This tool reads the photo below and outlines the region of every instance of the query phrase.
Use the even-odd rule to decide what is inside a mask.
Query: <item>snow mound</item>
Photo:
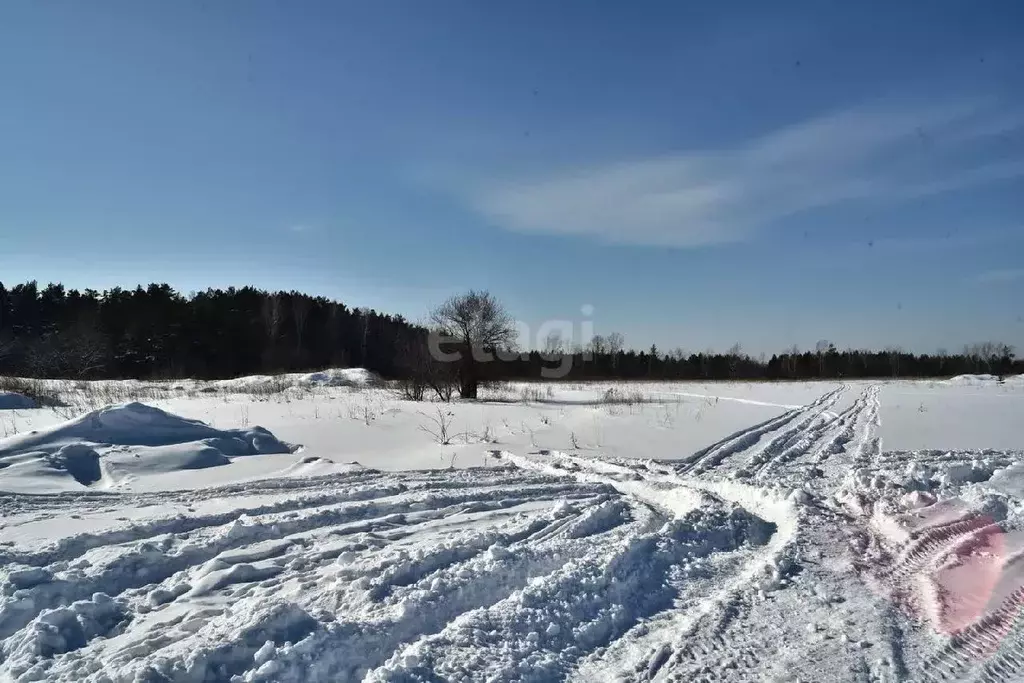
[[[327,386],[336,387],[353,386],[358,387],[374,385],[378,380],[377,376],[368,370],[361,368],[337,368],[306,374],[298,378],[298,383],[304,385]]]
[[[950,378],[944,382],[952,385],[978,385],[998,383],[1000,380],[1000,376],[989,374],[964,374]]]
[[[33,656],[48,658],[85,647],[88,642],[100,636],[109,636],[118,633],[123,626],[126,618],[125,606],[103,593],[95,593],[91,599],[77,601],[68,606],[44,610],[33,620],[31,627],[23,630],[10,639],[9,652],[12,660],[26,659]]]
[[[291,453],[292,448],[261,427],[233,430],[218,430],[200,421],[183,418],[141,403],[127,403],[103,408],[49,428],[0,440],[0,490],[37,491],[75,489],[100,483],[110,485],[147,475],[228,465],[233,457]]]
[[[379,377],[370,371],[363,368],[333,368],[311,373],[289,373],[277,375],[253,375],[212,382],[210,386],[217,391],[242,393],[267,391],[271,392],[282,391],[295,387],[362,387],[371,386],[379,382]]]
[[[231,379],[219,380],[210,383],[210,385],[216,389],[224,391],[246,391],[256,387],[265,386],[277,381],[282,380],[283,376],[276,377],[269,375],[251,375]]]
[[[21,394],[3,391],[0,394],[0,410],[31,409],[38,407],[36,403],[33,399]]]

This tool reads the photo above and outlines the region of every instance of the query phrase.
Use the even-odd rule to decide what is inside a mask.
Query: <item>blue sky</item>
[[[32,279],[96,288],[163,280],[184,291],[235,284],[302,290],[417,318],[448,294],[470,288],[490,288],[529,326],[551,318],[581,320],[585,304],[597,333],[623,332],[629,345],[724,349],[737,341],[754,354],[829,339],[841,346],[898,346],[927,351],[989,338],[1024,346],[1024,46],[1024,6],[1014,0],[985,2],[630,3],[583,1],[288,2],[259,0],[40,2],[12,0],[0,4],[0,276],[6,284]]]

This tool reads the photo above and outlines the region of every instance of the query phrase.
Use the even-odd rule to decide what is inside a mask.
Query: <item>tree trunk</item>
[[[462,360],[459,381],[460,379],[460,397],[466,399],[476,399],[478,382],[477,373],[476,361],[473,355],[473,348],[468,338],[463,342],[462,355]]]

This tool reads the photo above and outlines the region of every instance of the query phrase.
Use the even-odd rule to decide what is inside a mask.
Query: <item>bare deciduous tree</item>
[[[743,356],[741,343],[737,342],[732,345],[726,354],[728,359],[730,377],[734,378],[737,376],[739,363]]]
[[[1001,342],[985,341],[964,347],[964,355],[973,361],[977,372],[984,371],[989,374],[995,370],[1003,372],[1002,366],[1011,364],[1015,355],[1014,348],[1010,345]]]
[[[560,356],[564,351],[564,344],[560,332],[556,330],[549,333],[546,338],[544,343],[543,356],[546,358],[555,358]]]
[[[900,358],[903,352],[902,348],[897,345],[892,345],[885,348],[888,356],[890,367],[893,377],[898,377],[900,370]]]
[[[611,357],[612,368],[616,369],[618,365],[618,354],[624,349],[624,338],[622,334],[614,331],[613,333],[609,334],[605,341],[607,347],[607,351]]]
[[[95,374],[103,368],[108,354],[108,341],[92,324],[83,321],[78,323],[74,327],[47,335],[27,349],[25,363],[34,377],[83,379]]]
[[[452,297],[432,312],[431,320],[441,334],[448,338],[448,343],[455,345],[458,353],[460,396],[464,398],[476,398],[481,375],[479,365],[492,357],[494,351],[515,347],[516,331],[513,319],[493,295],[485,291],[479,292],[472,290],[465,294]]]

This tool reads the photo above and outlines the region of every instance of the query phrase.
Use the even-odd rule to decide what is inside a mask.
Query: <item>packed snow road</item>
[[[476,444],[486,467],[387,472],[353,464],[324,471],[319,460],[257,428],[223,432],[135,403],[0,441],[0,459],[16,493],[0,494],[0,680],[91,681],[903,681],[1011,681],[1024,679],[1024,626],[1018,614],[1024,601],[1023,452],[997,448],[883,451],[884,394],[906,386],[826,385],[798,406],[782,397],[774,414],[673,459],[648,457],[641,438],[631,459],[592,448],[544,448],[533,430]],[[243,482],[202,486],[202,477],[261,459],[280,459],[281,474]],[[213,448],[184,490],[151,490],[148,457],[159,463],[156,482],[176,463],[196,464],[195,451]],[[85,485],[61,468],[87,450],[98,475]],[[56,478],[51,493],[25,493],[28,483]],[[567,412],[561,419],[576,429],[591,419]],[[609,426],[631,427],[625,414],[609,413]],[[664,423],[660,412],[635,416]]]

